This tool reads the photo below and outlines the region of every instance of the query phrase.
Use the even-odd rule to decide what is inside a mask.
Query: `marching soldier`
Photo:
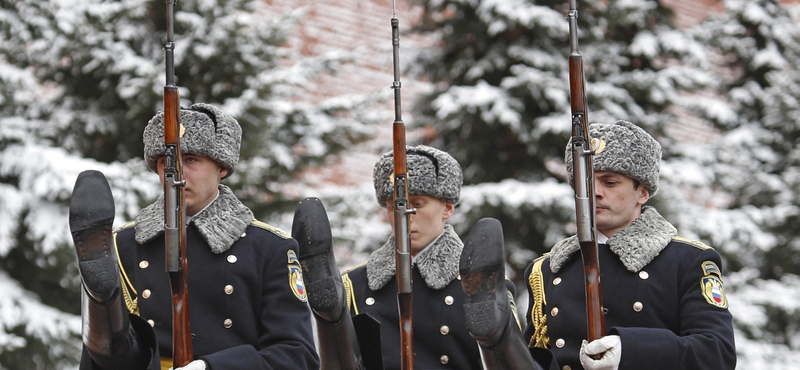
[[[644,204],[658,191],[661,150],[659,143],[643,130],[630,122],[618,121],[612,124],[591,124],[590,129],[595,154],[593,159],[597,234],[605,319],[609,329],[604,337],[587,343],[586,301],[582,263],[577,239],[573,236],[557,243],[548,254],[534,261],[525,271],[530,309],[526,316],[527,325],[524,335],[530,346],[550,348],[561,369],[614,370],[642,369],[733,370],[736,363],[732,321],[723,285],[720,254],[702,243],[678,237],[676,229],[653,208]],[[568,145],[566,153],[567,171],[572,177],[572,152]]]
[[[181,145],[185,186],[189,305],[195,361],[182,368],[186,370],[271,369],[318,369],[319,361],[314,346],[307,299],[298,258],[296,241],[280,230],[254,219],[253,213],[237,199],[231,190],[219,182],[237,170],[242,130],[235,119],[209,104],[196,104],[180,112],[182,127]],[[172,307],[169,278],[165,269],[163,197],[141,211],[134,222],[112,232],[114,213],[113,198],[104,176],[95,170],[81,173],[76,182],[70,212],[70,225],[76,249],[83,286],[84,351],[80,369],[166,369],[172,366]],[[160,112],[148,124],[144,132],[145,159],[149,168],[163,178],[164,116]]]
[[[462,370],[482,368],[478,346],[464,324],[464,304],[467,298],[459,280],[459,264],[463,243],[447,221],[453,214],[460,197],[462,174],[459,164],[449,154],[431,147],[421,145],[407,147],[409,206],[417,210],[410,218],[410,248],[412,257],[413,305],[413,342],[415,367],[420,369],[449,368]],[[394,240],[392,236],[385,244],[370,255],[366,263],[344,273],[343,281],[348,290],[348,305],[352,315],[368,315],[380,322],[380,339],[385,370],[400,370],[400,335],[397,293]],[[378,203],[387,210],[389,221],[393,225],[392,195],[393,152],[383,154],[375,166],[373,179]],[[515,289],[512,283],[502,278],[503,296],[510,300],[510,306],[514,307],[513,300]]]

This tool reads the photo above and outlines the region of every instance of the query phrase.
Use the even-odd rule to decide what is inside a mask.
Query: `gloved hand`
[[[185,366],[174,369],[175,370],[207,370],[207,365],[205,361],[203,360],[194,360]],[[172,366],[169,370],[173,370]]]
[[[585,339],[581,346],[579,358],[581,363],[586,370],[617,370],[621,359],[621,354],[622,350],[620,337],[617,335],[609,335],[588,343]]]

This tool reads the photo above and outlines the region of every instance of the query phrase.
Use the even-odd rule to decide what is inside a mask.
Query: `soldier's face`
[[[640,215],[642,206],[649,198],[649,194],[642,184],[634,189],[634,180],[626,176],[614,172],[596,171],[594,175],[594,181],[596,200],[595,206],[596,210],[596,228],[609,238],[626,227]]]
[[[446,221],[453,215],[454,209],[453,204],[445,202],[437,198],[423,195],[414,195],[409,197],[409,208],[416,208],[416,214],[412,214],[410,217],[409,229],[411,254],[415,255],[427,246],[443,232]],[[387,203],[387,217],[394,230],[394,205],[390,199]]]
[[[214,200],[218,193],[218,187],[222,178],[226,175],[228,171],[218,163],[208,157],[185,154],[182,157],[183,171],[184,179],[186,180],[185,193],[186,216],[193,216]],[[164,180],[164,173],[165,157],[160,157],[157,162],[158,173],[162,184]]]

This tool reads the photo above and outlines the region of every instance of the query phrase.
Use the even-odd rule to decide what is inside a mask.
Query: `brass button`
[[[637,301],[633,305],[633,310],[637,312],[638,312],[642,311],[643,307],[643,305],[642,303]]]
[[[458,273],[456,278],[458,279],[456,280],[461,280],[461,276],[460,273]]]
[[[142,269],[146,269],[149,265],[149,262],[145,260],[144,260],[139,263],[139,267]]]
[[[148,289],[146,289],[142,291],[142,296],[144,299],[148,299],[151,295],[151,291]]]
[[[451,296],[449,295],[445,297],[444,301],[446,305],[452,305],[454,302],[454,298]]]
[[[154,327],[154,320],[150,319],[147,320],[147,321],[150,326],[153,327]]]
[[[246,236],[246,232],[243,232],[240,237],[243,238]]]
[[[551,311],[551,316],[557,316],[559,311],[560,310],[556,307],[553,307]]]
[[[224,288],[224,290],[225,294],[229,295],[233,293],[234,289],[232,285],[226,285]]]
[[[556,341],[556,346],[559,348],[561,348],[565,346],[565,340],[562,338],[558,338]]]
[[[227,328],[231,328],[232,326],[232,320],[230,319],[225,319],[223,323],[224,327]]]
[[[561,283],[562,279],[561,277],[556,277],[553,281],[553,285],[559,285]]]
[[[365,301],[366,304],[370,306],[375,304],[375,299],[371,297],[368,297]]]
[[[649,273],[645,271],[640,271],[638,275],[643,280],[645,280],[649,278]]]
[[[449,357],[446,355],[442,355],[440,358],[440,362],[443,364],[448,364],[449,362]]]
[[[449,334],[450,330],[448,326],[444,325],[440,327],[440,332],[442,335],[446,335]]]
[[[562,367],[562,370],[572,370],[570,366],[568,365],[566,365]]]
[[[232,264],[237,262],[237,257],[234,255],[230,255],[228,256],[227,257],[227,261]]]

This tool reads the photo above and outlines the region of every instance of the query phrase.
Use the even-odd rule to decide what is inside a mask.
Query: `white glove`
[[[175,370],[205,370],[207,369],[207,365],[205,361],[203,360],[194,360],[185,366],[174,369]],[[169,370],[173,370],[172,366]]]
[[[588,343],[584,339],[581,347],[579,357],[581,363],[586,370],[617,370],[621,359],[621,341],[619,335],[609,335]]]

